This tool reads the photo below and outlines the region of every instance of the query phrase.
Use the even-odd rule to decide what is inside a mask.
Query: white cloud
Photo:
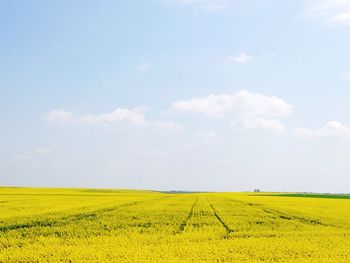
[[[228,158],[224,158],[224,159],[219,160],[215,162],[215,165],[220,166],[231,166],[237,164],[237,160]]]
[[[184,128],[184,127],[182,124],[174,122],[168,121],[154,121],[148,123],[148,126],[156,132],[166,132],[179,133],[183,132]]]
[[[346,81],[350,81],[350,72],[348,72],[344,74],[343,73],[342,80]]]
[[[241,52],[239,53],[235,56],[230,56],[226,58],[231,62],[243,64],[247,63],[253,60],[253,57],[249,55],[244,52]]]
[[[348,127],[341,123],[337,121],[330,121],[326,123],[326,124],[319,128],[315,129],[311,129],[303,127],[295,130],[295,134],[301,138],[310,139],[318,138],[337,137],[350,138],[350,127]]]
[[[145,124],[143,113],[137,108],[132,110],[125,108],[118,108],[113,111],[108,113],[81,115],[76,115],[70,112],[63,110],[55,110],[46,114],[45,119],[50,122],[54,122],[64,124],[89,124],[93,125],[102,124],[109,124],[124,123],[141,126]]]
[[[238,116],[246,117],[273,116],[277,117],[286,116],[292,112],[292,106],[283,100],[275,96],[268,96],[257,93],[253,93],[243,90],[228,94],[223,94],[215,95],[213,94],[206,97],[200,97],[187,100],[182,100],[174,102],[171,106],[171,111],[186,112],[192,112],[199,113],[215,117],[221,117],[230,112]]]
[[[51,152],[51,149],[47,148],[37,148],[33,153],[36,155],[40,155],[42,156],[51,154],[52,150]]]
[[[145,72],[151,69],[152,65],[150,64],[140,64],[142,65],[138,65],[136,68],[137,71],[141,72]]]
[[[19,161],[28,161],[35,162],[46,156],[50,155],[52,153],[51,149],[47,148],[38,148],[29,153],[24,154],[22,153],[13,154],[12,159]]]
[[[217,117],[222,115],[232,109],[232,96],[227,94],[220,95],[210,95],[206,97],[195,98],[188,100],[182,100],[174,102],[171,106],[171,111],[188,112],[195,112]]]
[[[350,11],[346,11],[348,12],[341,13],[334,16],[331,20],[331,22],[336,23],[334,24],[346,25],[350,25]]]
[[[60,109],[61,110],[56,110],[52,111],[45,116],[46,120],[55,122],[64,123],[69,123],[73,121],[73,114],[64,110]]]
[[[211,12],[216,12],[226,8],[228,3],[227,2],[229,1],[225,0],[174,0],[173,2],[180,5],[192,7],[196,9],[197,10],[205,10]]]
[[[277,132],[283,132],[287,129],[286,128],[280,121],[274,119],[258,118],[241,118],[243,119],[239,119],[232,122],[231,123],[232,126],[236,126],[242,129],[247,130],[261,129],[270,130]]]
[[[221,138],[218,135],[215,131],[209,130],[198,130],[195,134],[195,136],[200,143],[209,144],[213,145],[214,144],[218,144],[222,142]]]
[[[333,25],[337,25],[350,26],[350,0],[305,0],[309,3],[304,13],[308,16],[324,19],[328,24]]]
[[[253,93],[243,90],[229,94],[211,95],[204,97],[194,98],[187,100],[182,100],[174,102],[169,110],[179,112],[189,112],[198,113],[214,117],[224,118],[228,116],[232,119],[231,124],[244,129],[269,129],[277,131],[282,131],[286,128],[277,120],[274,118],[283,117],[289,115],[293,110],[292,106],[280,98],[273,96],[268,96],[257,93]]]
[[[140,157],[144,160],[150,161],[152,162],[156,162],[162,159],[167,158],[171,156],[171,152],[167,151],[163,151],[155,149],[139,149],[135,151],[135,154]]]
[[[25,161],[29,160],[31,159],[31,155],[25,154],[14,154],[12,157],[14,160]]]
[[[145,121],[144,117],[142,113],[136,110],[129,110],[125,108],[119,108],[109,113],[105,113],[94,115],[88,115],[80,116],[78,119],[79,122],[86,124],[105,124],[122,123],[126,123],[140,126],[145,125]]]
[[[125,126],[126,125],[140,127],[144,128],[148,128],[156,132],[180,132],[184,129],[182,124],[170,121],[147,121],[144,116],[144,114],[147,110],[147,107],[138,107],[133,109],[122,108],[118,108],[111,112],[98,114],[86,114],[80,115],[76,114],[63,110],[55,110],[45,115],[45,119],[50,122],[62,124],[69,124],[88,125],[101,126],[105,125],[112,126],[117,129]]]

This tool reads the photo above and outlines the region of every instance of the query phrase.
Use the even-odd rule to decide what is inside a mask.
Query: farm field
[[[275,196],[271,194],[241,193],[166,193],[147,191],[82,189],[55,189],[9,188],[0,188],[0,262],[185,262],[350,262],[350,199],[322,198],[299,196]]]

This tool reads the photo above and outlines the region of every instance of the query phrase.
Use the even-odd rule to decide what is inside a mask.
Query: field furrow
[[[195,205],[196,207],[197,200],[197,198],[193,203],[189,212],[187,216],[184,221],[183,220],[179,228],[178,233],[179,233],[183,232],[188,223],[192,217],[193,216],[193,212]]]
[[[231,236],[229,235],[235,231],[231,229],[219,215],[215,208],[211,203],[210,205],[213,211],[214,215],[217,219],[222,225],[225,229],[226,229],[227,233],[225,237],[225,238],[229,238],[227,237]]]

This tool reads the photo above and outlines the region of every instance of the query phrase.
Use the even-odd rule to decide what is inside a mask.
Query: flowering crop
[[[245,193],[201,193],[175,194],[146,191],[75,189],[0,188],[0,262],[172,262],[350,262],[350,199],[336,199],[295,197]]]

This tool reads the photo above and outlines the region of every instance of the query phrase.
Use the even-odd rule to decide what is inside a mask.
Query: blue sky
[[[344,0],[251,0],[247,1],[225,0],[152,0],[146,1],[4,1],[0,3],[0,185],[36,186],[99,187],[157,189],[237,191],[259,189],[271,191],[295,191],[348,192],[350,165],[346,157],[350,155],[350,57],[350,0]]]

